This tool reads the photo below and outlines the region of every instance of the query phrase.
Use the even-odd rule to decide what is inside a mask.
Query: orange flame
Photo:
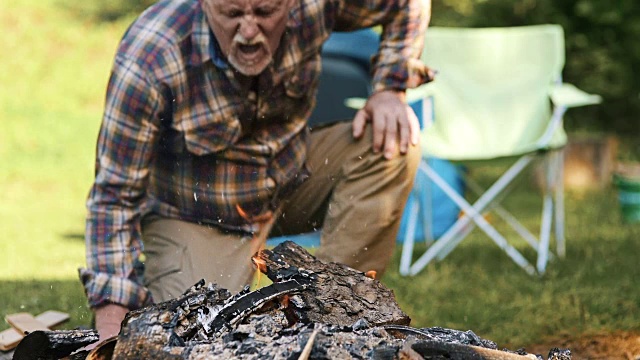
[[[236,204],[236,209],[241,217],[246,220],[248,221],[252,218],[251,217],[246,211],[244,211],[240,205],[241,204]]]
[[[269,209],[261,214],[255,215],[251,215],[244,210],[240,205],[241,204],[236,204],[235,206],[238,213],[242,218],[249,222],[253,222],[263,224],[268,223],[274,216],[273,212]]]
[[[251,257],[251,260],[253,264],[256,268],[255,273],[256,271],[256,287],[261,285],[261,278],[263,273],[266,273],[267,269],[265,261],[258,256],[256,255]]]
[[[252,215],[243,209],[240,204],[236,204],[235,206],[238,213],[243,219],[250,223],[257,224],[259,229],[254,235],[253,239],[251,241],[251,246],[253,250],[253,253],[258,253],[265,248],[266,240],[270,230],[276,218],[276,217],[273,211],[269,210],[257,215]],[[252,261],[257,268],[257,285],[259,287],[262,273],[266,273],[266,263],[265,261],[254,256],[252,257]]]
[[[289,306],[289,302],[290,298],[288,294],[284,294],[280,300],[280,304],[282,308],[287,308]]]
[[[252,261],[256,266],[259,271],[263,273],[266,273],[267,270],[266,261],[262,259],[258,256],[254,256],[250,259],[252,259]]]

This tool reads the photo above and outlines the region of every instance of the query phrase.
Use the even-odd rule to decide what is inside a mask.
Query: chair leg
[[[565,253],[564,228],[564,199],[563,168],[564,164],[563,159],[564,154],[563,150],[557,150],[549,153],[545,158],[545,166],[546,174],[544,189],[543,215],[540,236],[541,240],[538,255],[537,268],[540,273],[544,273],[547,261],[553,256],[549,251],[549,246],[552,223],[555,222],[555,235],[557,246],[557,253],[559,257],[564,257]]]
[[[461,241],[474,229],[475,229],[476,225],[473,221],[469,221],[464,223],[465,224],[459,231],[455,232],[454,237],[442,251],[440,251],[437,257],[437,260],[443,260],[447,256],[448,256],[450,252],[454,250]]]
[[[490,236],[493,240],[502,250],[506,252],[509,257],[518,265],[524,269],[529,275],[535,275],[536,271],[532,265],[528,262],[524,256],[511,245],[508,242],[503,236],[480,215],[476,213],[474,220],[481,229],[483,229],[486,234]]]
[[[566,254],[565,235],[565,219],[564,196],[564,150],[560,150],[556,155],[556,164],[557,174],[555,190],[555,233],[557,250],[557,254],[560,258],[564,258]]]
[[[512,246],[508,242],[495,228],[488,223],[475,207],[467,206],[461,206],[462,204],[457,205],[467,208],[468,215],[461,218],[454,225],[443,237],[434,243],[427,251],[411,268],[410,275],[415,275],[431,261],[435,257],[444,251],[448,254],[456,244],[461,241],[465,232],[465,228],[469,227],[471,221],[476,223],[514,262],[525,270],[529,275],[535,275],[536,272],[533,266],[527,261],[525,257]]]
[[[492,208],[495,213],[499,216],[513,228],[531,247],[537,251],[538,247],[538,239],[512,215],[505,209],[499,204],[495,204]],[[468,187],[478,195],[482,194],[484,191],[474,180],[469,178],[465,178],[465,181]]]
[[[452,241],[455,239],[455,235],[465,226],[471,221],[469,217],[465,217],[469,220],[460,219],[436,241],[428,248],[426,252],[419,257],[411,266],[409,271],[409,275],[415,275],[421,271],[425,267]]]
[[[472,220],[487,233],[499,247],[503,249],[509,256],[529,274],[535,274],[535,270],[521,254],[514,248],[482,217],[481,213],[502,190],[533,160],[533,156],[528,155],[521,158],[499,179],[489,189],[486,193],[481,196],[476,203],[472,206],[458,194],[435,172],[424,161],[420,163],[420,170],[425,172],[430,179],[431,179],[468,215],[461,218],[413,264],[410,270],[410,275],[415,275],[420,271],[444,249],[452,244],[455,239],[457,234],[463,230]]]
[[[537,251],[538,247],[538,239],[521,223],[512,215],[502,207],[499,206],[495,208],[496,213],[512,227],[531,247]]]
[[[424,225],[423,229],[424,231],[425,241],[427,245],[432,244],[435,240],[433,232],[434,228],[433,196],[432,185],[432,181],[427,177],[423,184],[422,189],[424,192],[424,196],[420,196],[420,206],[422,217],[422,222]]]
[[[521,158],[515,163],[487,190],[486,190],[474,204],[472,209],[480,213],[484,212],[486,208],[494,202],[498,196],[503,193],[509,184],[532,162],[535,157],[534,155],[528,155]],[[456,232],[452,234],[453,239],[447,242],[447,246],[438,254],[438,259],[441,260],[445,258],[462,240],[473,228],[473,224],[471,223],[471,219],[467,220],[463,217],[459,220],[463,224]],[[427,169],[432,173],[429,176],[451,198],[456,202],[463,212],[467,213],[471,212],[471,205],[461,197],[445,182],[432,169]]]
[[[470,225],[471,221],[470,217],[462,217],[457,221],[440,237],[428,248],[410,268],[409,274],[414,275],[419,272],[442,252],[452,241],[456,239],[456,235],[461,232],[464,227]],[[419,170],[425,173],[429,179],[435,183],[438,187],[444,191],[446,195],[454,201],[461,209],[470,208],[470,205],[443,179],[427,164],[425,160],[422,160],[419,166]]]
[[[415,239],[416,227],[417,227],[419,207],[419,201],[416,197],[412,203],[412,204],[407,222],[407,227],[403,243],[401,259],[400,264],[399,273],[404,276],[409,275],[412,258]]]
[[[543,200],[542,221],[541,220],[540,239],[537,251],[538,254],[537,259],[537,270],[541,275],[545,272],[548,259],[549,244],[553,211],[553,199],[551,194],[546,188]]]

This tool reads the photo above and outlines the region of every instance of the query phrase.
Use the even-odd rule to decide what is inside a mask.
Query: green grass
[[[85,320],[88,314],[77,278],[77,268],[84,265],[84,243],[82,239],[85,213],[84,201],[92,179],[95,142],[100,120],[105,88],[115,47],[124,29],[124,24],[89,24],[80,17],[73,17],[54,6],[53,1],[19,0],[4,4],[0,17],[0,46],[7,56],[0,57],[0,170],[0,292],[0,315],[18,311],[38,312],[48,309],[67,311],[74,315],[68,326],[76,326]]]
[[[105,88],[114,50],[127,23],[94,24],[50,1],[14,0],[4,5],[0,17],[0,46],[8,56],[0,57],[0,203],[0,317],[20,310],[36,314],[48,309],[67,311],[72,316],[67,328],[89,324],[90,316],[77,275],[77,268],[84,265],[84,203],[92,178],[95,141],[100,121]],[[504,346],[514,348],[566,334],[576,335],[619,330],[640,330],[640,269],[638,258],[640,251],[640,225],[622,225],[614,189],[567,194],[567,258],[550,262],[547,274],[540,278],[528,276],[480,232],[476,231],[442,262],[431,264],[415,278],[398,276],[399,247],[392,266],[382,280],[394,290],[401,305],[412,318],[414,327],[439,326],[473,331]],[[527,225],[535,226],[540,202],[525,180],[506,206],[521,215]],[[531,260],[535,255],[523,243],[516,245]],[[499,229],[505,226],[492,218]]]
[[[0,279],[69,278],[82,261],[84,251],[82,241],[73,241],[84,229],[84,199],[91,183],[95,142],[109,69],[117,41],[123,30],[122,25],[92,25],[71,17],[52,6],[50,2],[26,1],[11,1],[0,14],[0,28],[5,35],[0,40],[0,45],[9,56],[1,56],[0,65],[3,70],[0,74],[0,179],[0,231],[3,240],[0,244]]]
[[[92,315],[86,304],[86,299],[82,287],[74,277],[70,276],[64,280],[42,279],[20,280],[0,280],[0,314],[4,319],[5,315],[18,312],[27,312],[36,315],[48,310],[56,310],[69,313],[71,319],[60,327],[71,329],[81,326],[91,326]],[[9,326],[3,322],[0,329],[4,329]]]
[[[529,277],[480,231],[476,230],[442,262],[431,264],[421,273],[411,279],[400,277],[395,268],[385,276],[384,282],[394,289],[402,308],[410,314],[414,326],[440,326],[458,329],[469,329],[504,346],[518,347],[567,334],[585,334],[618,330],[640,330],[640,290],[637,285],[640,272],[637,255],[640,249],[640,225],[622,225],[614,191],[608,190],[603,192],[567,193],[567,257],[549,263],[547,273],[541,277]],[[536,192],[528,191],[509,207],[515,213],[532,212],[523,201],[537,198]],[[535,261],[534,251],[520,243],[517,247],[531,260]],[[497,226],[509,234],[501,223]],[[530,215],[524,219],[530,220],[534,218]]]

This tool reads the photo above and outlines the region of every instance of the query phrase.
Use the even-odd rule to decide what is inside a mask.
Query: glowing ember
[[[376,278],[377,272],[374,270],[370,270],[365,273],[365,276],[370,277],[368,278],[374,279]]]
[[[282,296],[280,300],[280,304],[282,308],[287,308],[289,305],[290,296],[287,294],[286,294]]]

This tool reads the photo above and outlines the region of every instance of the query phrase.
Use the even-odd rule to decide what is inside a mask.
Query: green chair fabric
[[[432,27],[427,30],[422,60],[438,73],[434,82],[409,91],[407,97],[410,103],[426,99],[432,102],[433,121],[424,127],[421,133],[421,146],[424,158],[434,157],[466,163],[505,157],[516,158],[515,163],[486,190],[479,189],[477,201],[471,204],[447,184],[423,159],[419,168],[463,210],[459,219],[414,262],[413,257],[413,234],[408,233],[403,246],[400,267],[401,275],[415,275],[434,259],[442,260],[460,243],[475,226],[483,231],[517,264],[530,274],[544,274],[548,259],[554,255],[549,252],[551,232],[555,233],[558,257],[564,256],[564,213],[562,180],[563,156],[560,151],[547,151],[561,148],[567,141],[562,118],[568,108],[600,103],[600,96],[588,94],[569,84],[563,84],[561,75],[565,60],[563,29],[557,25],[537,25],[533,26],[493,28],[450,28]],[[536,236],[498,204],[510,184],[536,160],[544,160],[544,178],[540,235]],[[489,211],[493,211],[504,220],[537,252],[536,267],[483,217]],[[356,100],[350,100],[350,106],[362,105]],[[419,221],[414,215],[413,222]]]
[[[425,156],[434,156],[454,160],[485,159],[517,155],[537,150],[541,146],[548,148],[557,148],[566,144],[567,138],[562,126],[558,126],[549,140],[542,145],[539,141],[547,129],[551,113],[550,95],[567,105],[582,105],[599,100],[571,86],[554,86],[560,79],[565,60],[563,28],[557,25],[532,26],[501,28],[453,28],[431,27],[428,31],[422,58],[424,62],[437,71],[436,82],[408,92],[409,100],[433,95],[436,121],[421,134]]]

